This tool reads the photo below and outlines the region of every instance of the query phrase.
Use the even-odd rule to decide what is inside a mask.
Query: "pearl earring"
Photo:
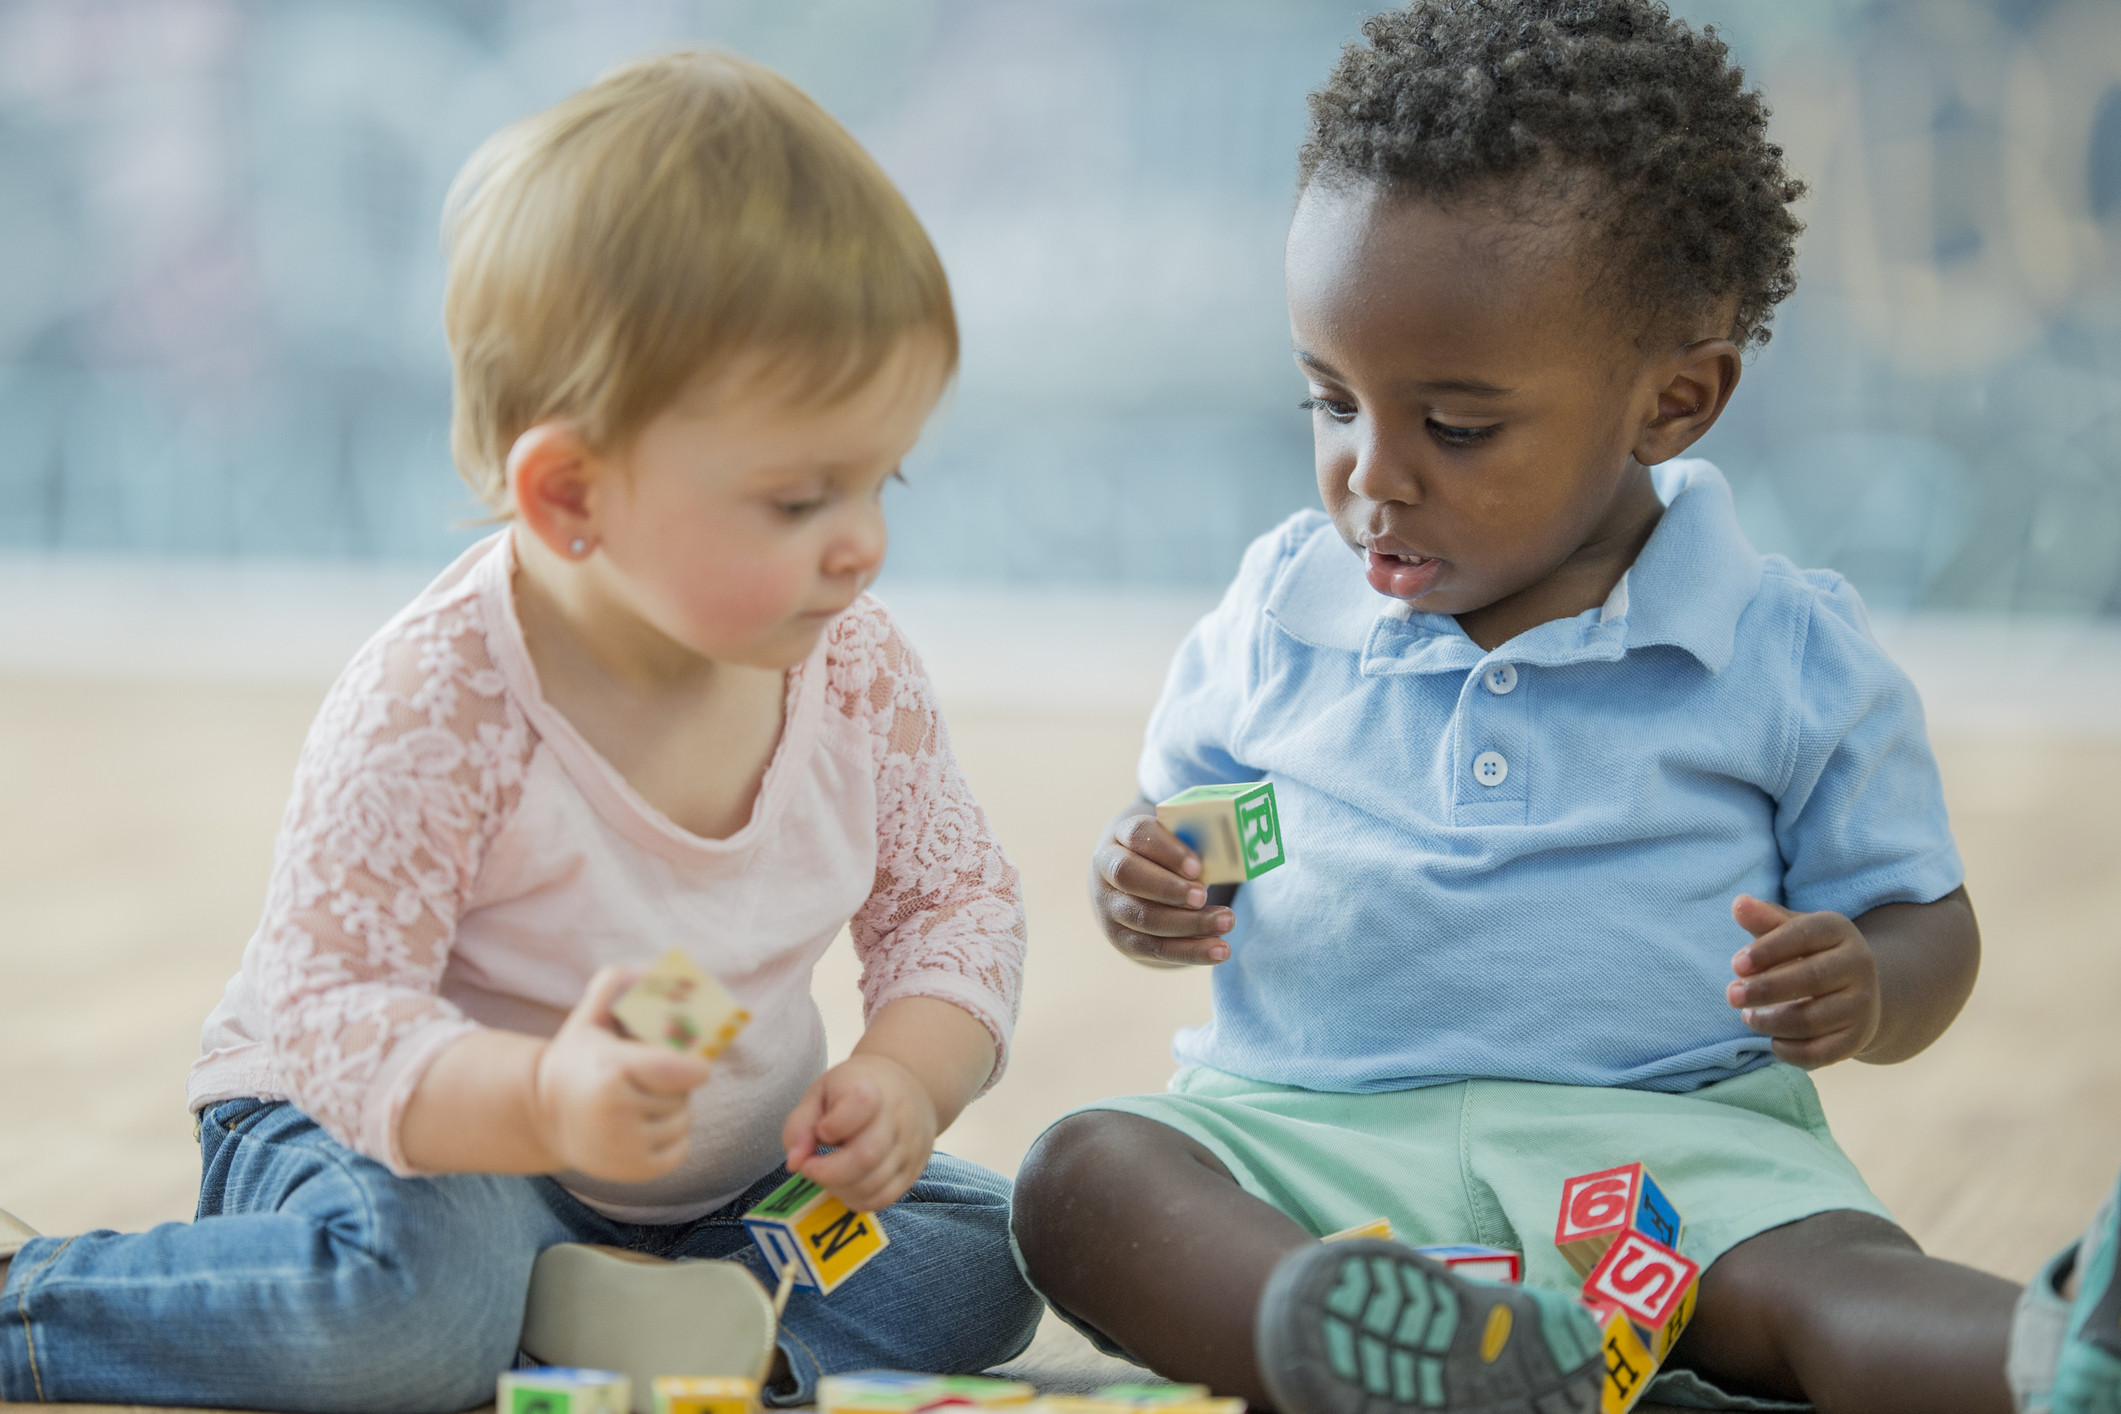
[[[586,554],[589,547],[586,539],[578,537],[569,542],[569,552],[576,557],[580,557]]]

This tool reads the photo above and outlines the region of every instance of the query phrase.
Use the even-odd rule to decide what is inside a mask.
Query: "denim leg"
[[[406,1180],[339,1145],[292,1105],[234,1100],[203,1115],[200,1217],[137,1234],[102,1232],[33,1241],[15,1258],[0,1296],[0,1397],[6,1400],[207,1405],[330,1414],[444,1414],[491,1399],[495,1376],[514,1359],[532,1262],[543,1247],[571,1236],[533,1179],[472,1175]]]
[[[779,1335],[796,1387],[770,1389],[767,1402],[778,1405],[812,1404],[819,1375],[871,1368],[895,1368],[937,1373],[975,1373],[1014,1358],[1031,1342],[1043,1307],[1015,1267],[1008,1244],[1010,1182],[980,1165],[937,1152],[913,1189],[880,1216],[891,1244],[827,1297],[803,1290],[792,1293]],[[731,1258],[744,1262],[771,1291],[774,1279],[740,1218],[789,1176],[778,1169],[736,1202],[692,1224],[666,1230],[659,1242],[653,1228],[634,1228],[636,1247],[665,1256]]]

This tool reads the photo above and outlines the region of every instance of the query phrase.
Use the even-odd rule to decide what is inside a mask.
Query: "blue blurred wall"
[[[963,382],[893,506],[895,578],[1033,584],[1217,584],[1249,537],[1314,496],[1281,306],[1279,259],[1304,100],[1368,7],[1312,0],[0,0],[0,548],[437,561],[470,537],[475,507],[449,469],[436,221],[448,178],[484,134],[638,51],[688,40],[728,44],[782,68],[847,121],[905,187],[951,267],[966,333]],[[1721,25],[1776,106],[1778,134],[1816,190],[1805,209],[1804,284],[1705,450],[1730,470],[1760,543],[1849,571],[1876,605],[2121,613],[2121,3],[2097,0],[1682,0],[1680,12]]]

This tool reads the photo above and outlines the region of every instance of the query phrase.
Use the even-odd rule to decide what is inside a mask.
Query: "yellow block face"
[[[874,1215],[854,1212],[828,1193],[820,1193],[816,1200],[785,1224],[816,1280],[819,1291],[827,1294],[889,1244]]]
[[[1320,1241],[1327,1242],[1358,1239],[1392,1240],[1393,1228],[1388,1218],[1379,1217],[1325,1236]]]
[[[1607,1308],[1602,1314],[1604,1325],[1601,1345],[1605,1371],[1601,1400],[1601,1414],[1626,1414],[1641,1397],[1657,1367],[1625,1313],[1615,1308]]]
[[[755,1414],[759,1407],[757,1382],[737,1377],[687,1377],[668,1376],[655,1378],[652,1385],[654,1414]]]
[[[612,1005],[612,1013],[634,1038],[711,1060],[720,1055],[750,1019],[749,1013],[722,984],[695,964],[681,949],[672,948]]]
[[[1653,1333],[1647,1347],[1653,1359],[1661,1366],[1668,1357],[1689,1323],[1694,1310],[1698,1289],[1698,1280],[1689,1283],[1683,1296],[1663,1326]]]

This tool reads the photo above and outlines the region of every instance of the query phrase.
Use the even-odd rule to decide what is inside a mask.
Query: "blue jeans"
[[[446,1414],[491,1400],[496,1376],[514,1361],[533,1260],[547,1246],[568,1241],[606,1244],[670,1258],[735,1258],[773,1284],[739,1217],[787,1177],[776,1170],[727,1207],[690,1223],[650,1226],[614,1222],[584,1206],[547,1178],[475,1175],[405,1179],[341,1146],[291,1104],[237,1099],[205,1111],[200,1130],[203,1170],[197,1219],[131,1235],[105,1232],[30,1241],[14,1260],[0,1294],[0,1400],[172,1404],[354,1414]],[[795,1384],[769,1392],[773,1403],[809,1404],[821,1373],[878,1366],[967,1373],[1009,1360],[1028,1345],[1042,1307],[1016,1271],[1008,1249],[1008,1181],[980,1166],[937,1153],[920,1181],[887,1213],[892,1244],[828,1300],[796,1292],[779,1334]]]

